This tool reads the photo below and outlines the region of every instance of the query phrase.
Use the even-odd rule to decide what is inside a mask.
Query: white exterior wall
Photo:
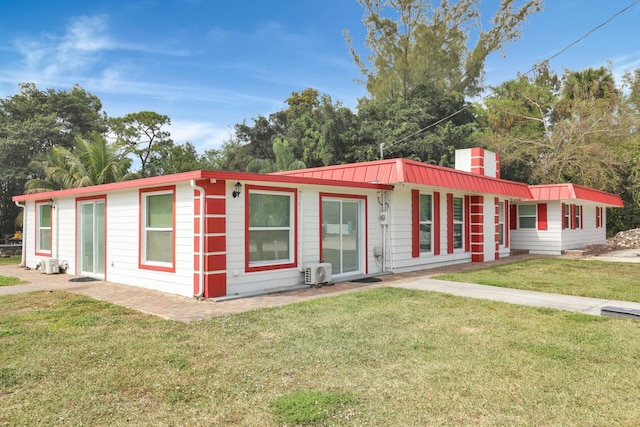
[[[175,241],[176,247],[175,272],[171,273],[141,269],[138,267],[139,253],[139,192],[137,188],[107,193],[106,202],[106,253],[105,272],[107,281],[141,287],[188,296],[193,296],[193,191],[187,182],[176,185],[176,218]],[[80,274],[76,253],[77,226],[76,197],[56,198],[56,205],[52,214],[52,257],[67,262],[69,266],[67,273],[75,275]],[[35,255],[35,203],[29,200],[25,214],[25,239],[26,265],[35,269],[39,261],[45,257]]]
[[[421,253],[419,257],[413,258],[412,253],[412,217],[411,186],[396,186],[390,197],[390,241],[391,261],[388,270],[395,273],[400,273],[449,265],[471,261],[471,252],[464,252],[464,242],[462,249],[457,249],[451,254],[447,254],[447,214],[446,191],[438,190],[440,194],[440,255],[434,255],[433,250],[428,253]],[[433,194],[434,189],[421,189],[422,194]],[[453,193],[457,197],[464,197],[463,193]]]
[[[583,228],[569,229],[562,230],[562,250],[568,250],[581,248],[588,245],[597,244],[602,244],[606,243],[606,226],[596,228],[596,205],[581,203],[572,202],[575,204],[581,204],[584,218],[582,220]],[[606,224],[606,209],[603,209],[603,224]]]
[[[188,182],[184,182],[176,184],[175,235],[175,272],[171,273],[138,268],[139,246],[139,191],[136,189],[110,193],[107,197],[107,251],[106,268],[108,281],[142,287],[187,296],[193,296],[194,250],[194,202],[193,191]]]
[[[363,236],[368,233],[368,244],[366,250],[367,269],[362,274],[378,274],[382,272],[381,264],[374,254],[374,247],[382,244],[382,227],[379,220],[381,208],[378,202],[376,190],[370,190],[315,186],[295,186],[278,183],[272,186],[279,188],[298,188],[298,266],[290,268],[251,272],[245,272],[245,215],[244,196],[239,199],[227,199],[227,217],[226,221],[227,233],[227,295],[241,294],[282,288],[304,284],[304,268],[308,265],[318,263],[320,259],[320,192],[341,195],[364,195],[367,215],[366,221],[368,229],[362,223],[360,230],[363,246],[366,241]],[[264,187],[270,187],[264,183],[255,183]],[[252,182],[242,182],[246,186]]]
[[[606,226],[596,228],[596,205],[580,200],[566,200],[565,204],[574,204],[583,206],[583,228],[569,229],[562,229],[563,218],[562,205],[563,201],[546,201],[548,225],[548,230],[526,229],[511,230],[511,245],[513,249],[527,250],[533,254],[561,255],[564,250],[576,249],[593,244],[604,244],[606,240]],[[606,225],[605,215],[603,212],[603,221]]]

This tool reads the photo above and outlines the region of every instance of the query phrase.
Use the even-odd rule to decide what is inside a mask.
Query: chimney
[[[499,154],[489,151],[479,147],[456,150],[455,155],[455,169],[464,171],[479,175],[496,178],[500,178],[500,165]]]

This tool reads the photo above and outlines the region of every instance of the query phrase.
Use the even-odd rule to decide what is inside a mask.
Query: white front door
[[[322,261],[332,264],[332,274],[337,276],[349,274],[361,274],[363,265],[362,254],[363,245],[362,240],[362,201],[354,199],[323,198],[322,203]]]
[[[79,203],[80,217],[79,226],[78,259],[80,274],[84,276],[95,277],[100,279],[104,279],[105,267],[105,204],[104,200],[92,200]]]

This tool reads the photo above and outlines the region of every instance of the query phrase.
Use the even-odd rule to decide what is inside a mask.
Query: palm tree
[[[610,101],[617,93],[614,78],[610,70],[601,67],[597,69],[589,68],[582,71],[569,72],[565,73],[563,80],[561,98],[557,110],[561,118],[566,118],[571,112],[574,107],[582,102],[591,102],[598,100]]]
[[[35,178],[28,181],[25,185],[27,193],[36,193],[46,191],[84,187],[94,185],[111,183],[138,178],[138,174],[129,172],[131,160],[124,156],[119,154],[115,146],[108,143],[103,135],[94,132],[86,139],[78,137],[75,141],[74,149],[70,150],[57,145],[44,155],[37,158],[32,162],[31,166],[40,171],[45,178]]]

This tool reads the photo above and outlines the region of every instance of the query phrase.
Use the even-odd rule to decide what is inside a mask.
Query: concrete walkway
[[[319,288],[310,288],[274,294],[217,302],[179,296],[142,288],[100,281],[90,280],[65,274],[45,275],[37,271],[11,266],[0,266],[0,275],[17,277],[30,283],[16,286],[0,287],[0,296],[29,292],[59,290],[87,296],[172,320],[187,322],[251,310],[288,304],[310,299],[386,286],[446,293],[461,296],[539,307],[543,307],[599,315],[602,307],[608,306],[619,307],[632,310],[640,310],[640,303],[635,303],[546,293],[472,284],[435,280],[430,277],[439,273],[473,269],[537,258],[530,255],[518,255],[496,261],[480,264],[464,264],[403,274],[382,276],[379,281],[372,283],[345,282]],[[625,252],[624,257],[637,262],[640,257],[628,257]],[[608,254],[608,260],[616,260],[615,254]]]

